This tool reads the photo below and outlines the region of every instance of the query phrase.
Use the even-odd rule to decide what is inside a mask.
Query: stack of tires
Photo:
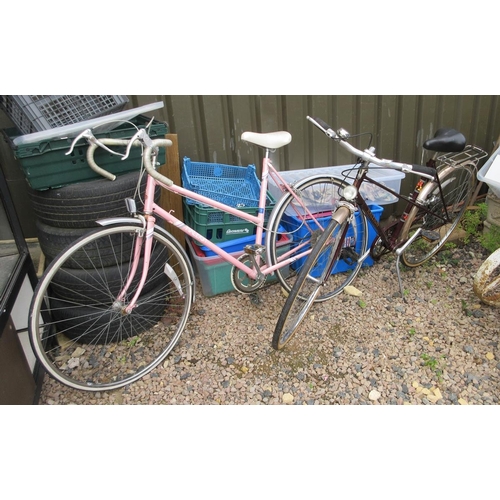
[[[135,198],[139,210],[143,209],[142,201],[136,195],[140,173],[136,171],[118,175],[114,181],[102,179],[73,184],[60,188],[41,191],[28,189],[36,219],[39,244],[48,265],[60,252],[77,239],[99,227],[95,220],[114,217],[130,217],[125,204],[125,198]],[[96,290],[95,283],[102,278],[103,268],[99,270],[86,250],[79,259],[77,254],[68,267],[58,272],[53,281],[50,303],[53,317],[59,324],[58,330],[66,332],[67,336],[85,343],[100,343],[87,332],[84,337],[80,328],[81,316],[95,317],[94,321],[104,324],[112,322],[109,316],[99,311],[99,307],[106,298]],[[113,284],[115,289],[106,291],[117,295],[123,285],[123,278],[126,274],[129,262],[117,262],[117,248],[124,250],[124,242],[109,240],[109,248],[99,250],[99,267],[103,264],[103,255],[106,260],[104,272],[107,282]],[[143,296],[165,286],[165,274],[151,268],[152,274],[157,277],[148,281],[142,293]],[[79,305],[71,309],[59,306],[61,302],[67,304],[72,301]],[[132,336],[138,333],[137,324],[127,333]],[[135,287],[140,277],[141,267],[131,287]],[[140,192],[144,190],[146,179],[145,175],[141,181]],[[161,318],[162,307],[154,314],[157,319]],[[153,258],[158,267],[164,259]],[[159,187],[155,197],[158,201],[160,194]],[[131,250],[133,238],[131,234],[129,245]],[[121,325],[115,324],[117,331]]]
[[[125,204],[125,198],[134,196],[138,184],[139,172],[130,172],[118,176],[112,181],[105,179],[98,179],[91,181],[73,184],[59,188],[40,191],[29,188],[28,192],[31,199],[33,209],[36,219],[36,225],[40,246],[48,263],[61,251],[72,242],[99,225],[95,222],[99,219],[114,217],[129,216]],[[145,177],[141,185],[144,187]]]

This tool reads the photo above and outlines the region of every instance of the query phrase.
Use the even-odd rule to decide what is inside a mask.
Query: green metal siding
[[[164,100],[165,108],[158,112],[159,118],[168,121],[172,133],[178,134],[181,157],[187,155],[198,161],[209,161],[241,165],[259,162],[260,157],[255,148],[242,143],[240,139],[241,133],[246,130],[265,132],[283,129],[289,131],[293,138],[292,143],[278,153],[278,163],[281,170],[308,168],[351,163],[354,159],[334,143],[328,140],[305,119],[307,115],[321,117],[335,128],[343,128],[354,134],[372,133],[377,152],[380,156],[413,163],[421,162],[421,145],[440,127],[453,127],[463,132],[470,142],[489,150],[500,133],[500,96],[344,96],[179,96],[129,96],[132,107],[159,100]],[[368,143],[367,135],[355,140],[357,147],[365,147]]]

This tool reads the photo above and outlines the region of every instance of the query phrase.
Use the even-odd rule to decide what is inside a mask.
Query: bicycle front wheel
[[[422,230],[421,234],[408,246],[402,254],[403,263],[409,267],[416,267],[427,261],[441,249],[459,223],[473,194],[476,176],[475,166],[468,164],[461,165],[444,167],[438,174],[439,182],[430,182],[424,186],[424,197],[422,201],[423,206],[432,212],[426,212],[418,207],[413,207],[402,229],[402,240],[406,242],[418,229]]]
[[[345,264],[346,239],[350,228],[348,209],[342,209],[343,213],[338,212],[318,239],[295,281],[293,287],[288,296],[275,328],[272,341],[272,347],[278,350],[284,347],[291,339],[312,306],[320,296],[331,298],[340,293],[343,288],[353,281],[362,264],[357,262],[352,272],[342,272]]]
[[[290,265],[279,268],[275,272],[282,287],[286,293],[290,293],[303,267],[307,261],[307,255],[299,256],[312,248],[321,236],[332,219],[332,214],[338,209],[338,202],[343,194],[343,190],[347,183],[339,179],[323,175],[311,177],[293,186],[294,194],[298,197],[299,201],[290,193],[286,193],[277,204],[271,215],[268,225],[267,245],[269,252],[269,261],[273,266],[284,260],[297,257]],[[343,273],[329,280],[329,287],[323,287],[313,301],[318,302],[328,300],[338,293],[337,289],[345,279],[351,280],[357,273],[362,264],[357,262],[355,255],[362,255],[366,251],[368,239],[368,228],[366,218],[360,211],[355,219],[353,218],[347,240],[347,246],[342,263]],[[319,273],[324,263],[324,259],[319,259],[314,274]],[[312,218],[305,213],[302,204],[315,216]],[[347,258],[348,249],[352,249],[351,258]],[[284,238],[288,240],[289,244],[284,246],[282,242]],[[309,295],[302,297],[307,300]]]
[[[138,260],[138,267],[124,296],[118,297],[132,272],[135,242],[143,236],[142,225],[132,223],[103,227],[81,238],[58,255],[50,264],[35,289],[29,312],[29,335],[34,352],[50,376],[71,387],[88,391],[97,391],[115,389],[136,381],[161,363],[178,342],[187,321],[194,295],[194,276],[192,267],[179,243],[168,233],[156,227],[152,239],[152,253],[146,281],[134,309],[129,314],[125,309],[138,288],[144,262],[142,254]]]

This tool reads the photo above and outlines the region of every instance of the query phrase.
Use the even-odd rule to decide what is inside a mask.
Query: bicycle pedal
[[[257,306],[261,306],[263,303],[263,301],[260,296],[257,292],[252,292],[254,293],[249,294],[250,300],[253,305]]]
[[[359,254],[356,252],[350,247],[346,247],[341,250],[340,258],[346,263],[349,265],[352,265],[358,262],[359,258]]]
[[[421,232],[421,236],[426,240],[430,242],[438,241],[440,238],[439,232],[428,230],[423,229]]]
[[[256,244],[251,244],[253,245],[249,245],[245,246],[244,251],[246,254],[253,255],[260,255],[264,252],[265,248],[265,246]]]

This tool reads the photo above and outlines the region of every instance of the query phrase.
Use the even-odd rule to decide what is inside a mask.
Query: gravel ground
[[[361,297],[344,294],[328,302],[315,306],[294,339],[280,352],[273,350],[270,344],[276,320],[285,300],[280,288],[274,285],[260,291],[257,299],[234,292],[210,298],[204,297],[198,284],[196,302],[186,329],[179,343],[164,364],[135,384],[112,392],[88,393],[68,388],[46,377],[40,399],[40,405],[68,404],[91,405],[125,404],[226,405],[283,405],[354,405],[365,404],[388,405],[495,405],[499,403],[500,374],[500,352],[498,346],[498,324],[500,310],[480,303],[472,289],[474,274],[487,255],[478,245],[472,243],[442,253],[424,266],[402,272],[406,298],[400,298],[394,259],[388,256],[372,267],[363,269],[353,284],[363,293]]]

